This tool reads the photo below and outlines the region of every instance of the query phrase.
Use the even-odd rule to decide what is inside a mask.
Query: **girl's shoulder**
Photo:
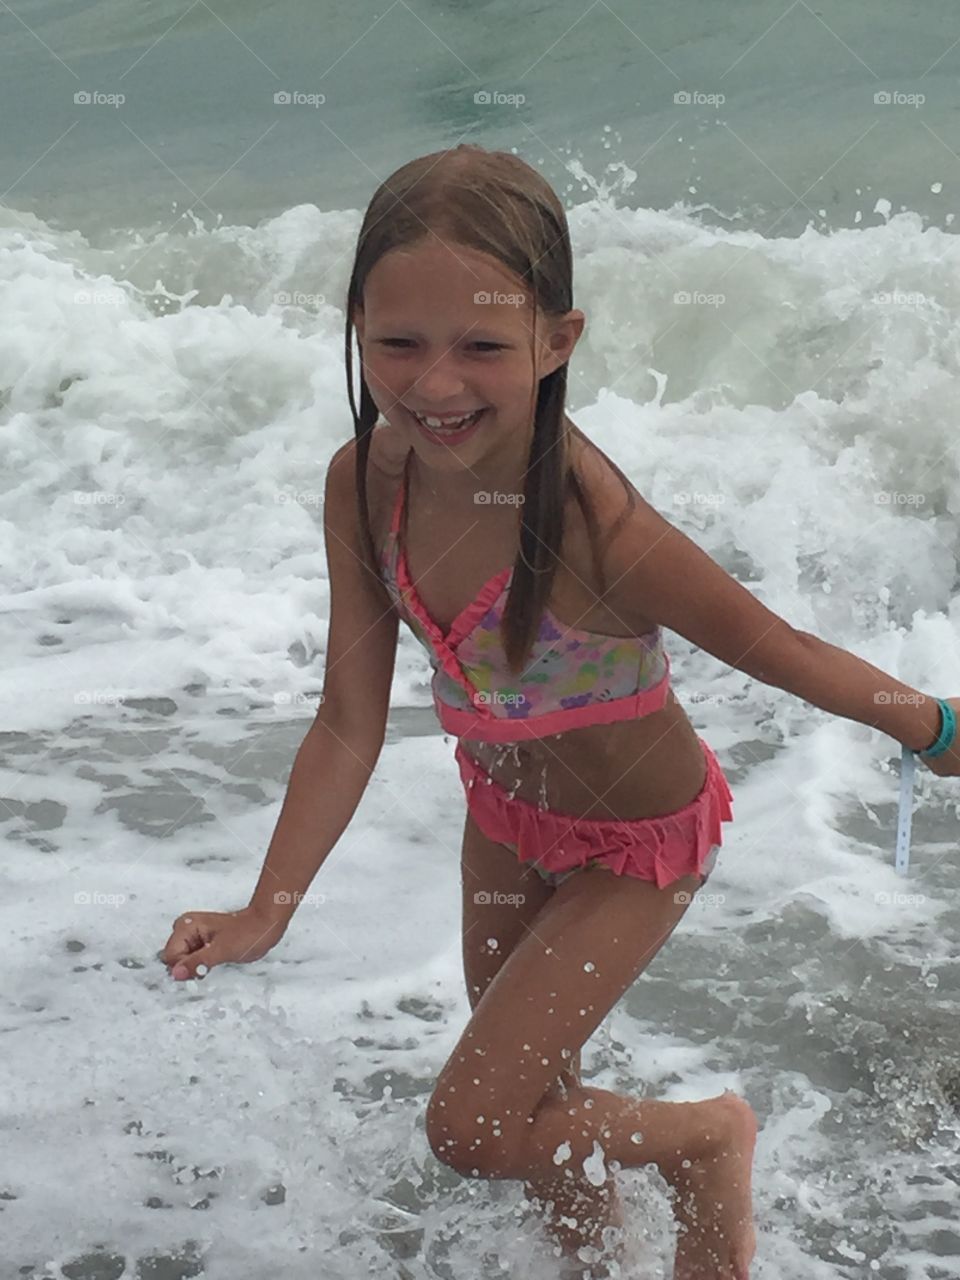
[[[588,617],[587,628],[610,634],[644,635],[654,630],[654,624],[642,611],[640,604],[618,580],[621,576],[611,560],[610,549],[638,502],[643,503],[642,496],[630,480],[604,452],[578,432],[571,456],[571,466],[582,490],[594,525],[592,530],[575,496],[571,492],[566,505],[565,547],[581,583],[591,583],[595,608]],[[605,580],[606,592],[599,591],[601,584],[595,580],[595,550],[599,557]]]
[[[597,526],[602,545],[616,532],[640,495],[631,481],[601,449],[577,432],[571,456],[571,466]],[[586,535],[586,524],[580,516],[580,504],[572,493],[568,501],[568,510],[578,513],[576,523],[582,534]]]
[[[410,445],[391,424],[382,419],[374,428],[371,434],[367,473],[367,494],[371,533],[378,553],[386,543],[399,486],[402,481],[404,463]]]

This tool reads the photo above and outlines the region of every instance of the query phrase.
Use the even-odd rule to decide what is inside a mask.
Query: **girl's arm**
[[[286,927],[324,861],[340,839],[361,800],[377,760],[379,749],[373,742],[356,741],[343,736],[344,728],[325,715],[322,706],[295,757],[282,808],[249,906],[259,915]]]
[[[785,690],[833,714],[876,727],[912,749],[921,750],[933,744],[940,726],[937,702],[845,650],[796,628],[767,608],[687,537],[638,495],[637,505],[607,551],[609,581],[615,583],[616,611],[628,623],[634,608],[638,618],[666,626],[726,663],[763,682]]]
[[[286,925],[319,869],[349,823],[364,792],[383,745],[396,652],[398,620],[381,581],[368,570],[362,554],[354,479],[355,445],[352,440],[333,455],[327,474],[324,503],[324,529],[330,591],[330,615],[322,701],[315,720],[298,751],[281,811],[250,906]]]
[[[878,728],[914,751],[920,751],[932,745],[939,732],[940,714],[936,698],[925,695],[872,665],[865,660],[810,633],[794,632],[802,642],[802,649],[793,650],[793,662],[785,672],[788,682],[780,686],[799,697],[831,713]]]
[[[297,753],[280,815],[250,905],[242,910],[227,912],[190,911],[177,918],[161,956],[177,981],[202,976],[217,964],[258,960],[278,942],[316,874],[349,823],[364,792],[383,745],[399,623],[378,576],[368,569],[362,556],[354,482],[354,446],[352,442],[335,453],[328,470],[323,508],[330,592],[330,612],[323,697],[318,714]]]

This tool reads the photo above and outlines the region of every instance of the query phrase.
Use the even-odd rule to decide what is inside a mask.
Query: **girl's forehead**
[[[473,303],[475,294],[506,295],[511,306],[532,305],[532,291],[504,265],[488,255],[464,246],[432,242],[427,245],[394,250],[382,256],[369,272],[364,283],[363,296],[366,307],[389,305],[405,299],[427,298],[438,303],[448,301],[452,304]]]
[[[424,282],[405,290],[383,289],[364,293],[364,316],[366,324],[376,331],[403,331],[403,336],[429,336],[448,342],[467,332],[492,338],[519,343],[533,335],[534,319],[532,297],[511,291],[490,281],[471,281],[467,288],[444,281],[431,286]],[[541,328],[546,322],[546,318],[540,313],[535,322]]]

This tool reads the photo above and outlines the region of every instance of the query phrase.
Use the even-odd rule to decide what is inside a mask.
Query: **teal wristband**
[[[917,752],[923,759],[934,758],[946,752],[952,745],[956,736],[956,717],[953,709],[947,701],[938,698],[937,700],[941,715],[940,731],[934,743],[928,748]]]

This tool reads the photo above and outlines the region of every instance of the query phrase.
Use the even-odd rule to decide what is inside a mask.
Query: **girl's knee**
[[[567,1102],[571,1090],[575,1090],[581,1088],[579,1057],[579,1052],[569,1066],[564,1068],[547,1088],[539,1105],[549,1101]]]
[[[525,1121],[501,1109],[503,1114],[494,1114],[490,1107],[485,1108],[491,1114],[484,1115],[461,1091],[438,1084],[427,1106],[425,1121],[426,1137],[431,1150],[439,1161],[464,1176],[490,1179],[515,1177],[520,1166],[517,1157],[522,1149],[529,1119]]]

